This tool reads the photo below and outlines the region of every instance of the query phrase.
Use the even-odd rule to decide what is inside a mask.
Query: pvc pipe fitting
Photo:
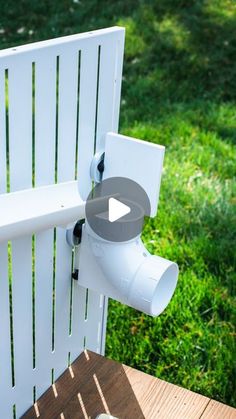
[[[161,257],[151,255],[144,246],[140,236],[126,242],[111,242],[103,239],[94,233],[86,222],[86,225],[84,233],[88,235],[88,240],[92,255],[94,256],[105,277],[124,298],[124,302],[133,307],[152,316],[157,316],[164,311],[171,299],[176,287],[178,276],[178,265],[175,263]]]

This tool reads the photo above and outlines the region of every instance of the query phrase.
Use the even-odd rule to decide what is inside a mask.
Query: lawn
[[[156,218],[147,220],[143,234],[144,241],[151,252],[177,262],[181,268],[177,290],[169,306],[161,316],[155,319],[115,302],[110,302],[108,323],[106,352],[107,356],[169,381],[235,406],[236,402],[235,328],[236,318],[235,288],[236,274],[236,150],[236,3],[232,0],[152,0],[48,1],[0,1],[0,48],[118,24],[126,27],[126,44],[122,99],[120,132],[166,146],[165,163],[158,214]]]

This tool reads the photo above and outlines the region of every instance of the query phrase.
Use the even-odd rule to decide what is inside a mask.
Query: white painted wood
[[[77,124],[77,103],[78,81],[78,62],[79,50],[76,48],[68,48],[59,59],[59,88],[58,111],[58,129],[57,178],[59,182],[64,182],[73,179],[75,175],[76,126]],[[68,365],[69,343],[68,345],[69,337],[70,301],[71,285],[72,251],[66,241],[65,230],[59,228],[56,233],[57,237],[56,242],[56,281],[55,304],[55,357],[54,376],[56,380]]]
[[[33,401],[33,378],[32,374],[33,362],[33,352],[32,339],[33,335],[32,320],[32,269],[31,265],[32,245],[31,236],[12,241],[12,290],[13,312],[14,351],[14,370],[16,393],[18,396],[15,401],[17,414],[18,417],[23,414],[27,408]]]
[[[86,347],[95,352],[101,353],[102,341],[101,342],[103,327],[103,323],[102,325],[104,310],[104,296],[96,292],[89,288],[88,293],[88,307],[87,311],[86,332]],[[96,317],[96,323],[94,320]]]
[[[78,355],[78,351],[81,352],[84,348],[84,339],[86,335],[86,322],[85,318],[86,304],[86,289],[79,285],[78,281],[73,281],[73,292],[72,315],[72,331],[70,348],[71,358],[71,363],[75,360]],[[78,265],[75,264],[74,267],[78,269]],[[75,255],[75,261],[79,260]],[[80,250],[76,249],[75,254]]]
[[[14,364],[15,386],[22,396],[17,399],[16,411],[19,416],[25,411],[33,399],[32,382],[32,368],[33,362],[32,339],[32,244],[31,237],[26,237],[12,242],[12,292],[13,314],[14,348]],[[27,61],[20,61],[18,66],[9,66],[8,74],[9,108],[9,142],[10,164],[10,191],[16,191],[25,188],[31,187],[32,183],[32,64]]]
[[[77,103],[78,81],[78,62],[79,52],[78,48],[66,46],[67,48],[59,58],[59,81],[58,126],[58,166],[57,170],[58,174],[58,182],[65,182],[74,179],[75,165],[76,136],[77,116]]]
[[[80,74],[79,107],[79,116],[78,135],[79,139],[78,160],[79,191],[82,199],[86,199],[91,189],[92,185],[90,174],[90,166],[94,152],[96,114],[97,86],[98,75],[99,45],[99,39],[89,48],[85,48],[81,50]],[[92,309],[90,297],[90,293],[75,283],[73,303],[72,331],[79,339],[78,344],[89,348],[91,343],[91,338],[87,339],[87,335],[91,331],[84,313],[88,312]],[[97,301],[95,303],[96,317],[93,318],[96,330],[99,324],[98,307]],[[81,326],[81,330],[84,334],[82,342],[79,336],[79,326]],[[72,359],[75,359],[75,353],[72,351]],[[86,309],[86,295],[88,299],[88,305]],[[97,350],[97,338],[96,339],[95,350]],[[97,330],[95,336],[97,337]]]
[[[102,44],[100,52],[99,84],[98,97],[97,122],[96,137],[96,151],[99,151],[104,148],[105,140],[105,136],[107,132],[107,127],[111,128],[108,130],[112,130],[113,118],[113,112],[115,88],[116,59],[117,53],[117,42],[114,49],[111,45],[115,43],[112,38],[108,39]]]
[[[47,389],[51,384],[51,371],[53,367],[52,348],[52,315],[53,309],[52,305],[53,297],[53,251],[54,231],[51,229],[37,234],[35,238],[35,362],[36,374],[34,380],[34,384],[36,387],[36,398],[39,398]]]
[[[115,85],[115,95],[113,109],[113,126],[112,131],[114,132],[118,132],[119,121],[121,92],[122,78],[123,60],[124,54],[125,32],[124,28],[119,34],[118,41],[117,39],[118,44],[117,49],[116,64]]]
[[[12,416],[12,404],[13,406],[12,397],[12,380],[11,357],[11,350],[10,323],[10,316],[9,293],[8,266],[8,243],[0,244],[0,418],[8,418]]]
[[[40,50],[45,50],[49,53],[57,51],[60,53],[62,49],[64,50],[74,44],[83,44],[84,42],[90,45],[94,42],[102,42],[103,39],[108,38],[114,33],[116,33],[118,37],[119,33],[124,33],[124,28],[116,26],[108,28],[67,36],[61,37],[49,40],[37,42],[29,44],[7,49],[0,51],[0,58],[3,65],[7,66],[7,63],[11,62],[11,58],[15,59],[16,56],[21,55],[21,58],[26,58],[24,57],[29,55],[35,56]]]
[[[5,89],[5,72],[3,68],[0,68],[0,194],[6,192],[7,177],[6,162],[6,109],[5,102],[6,104]]]
[[[80,84],[79,107],[79,129],[78,133],[79,141],[78,164],[78,177],[79,191],[82,199],[86,200],[91,189],[90,166],[92,158],[94,154],[95,127],[96,107],[97,80],[98,62],[98,50],[99,44],[94,42],[90,48],[85,48],[81,51]]]
[[[9,67],[8,77],[9,83],[8,92],[9,90],[9,133],[10,155],[10,187],[11,191],[15,191],[31,187],[32,183],[32,64],[27,61],[19,60],[18,65]]]
[[[120,176],[126,177],[138,183],[146,192],[149,198],[151,207],[151,216],[154,217],[157,212],[162,171],[164,157],[165,147],[157,144],[150,143],[114,133],[109,132],[106,137],[105,156],[105,168],[103,176],[103,179]],[[135,155],[135,159],[131,157]]]
[[[46,390],[51,385],[52,377],[51,371],[53,367],[52,346],[53,285],[54,228],[35,234],[35,371],[34,382],[36,399],[40,397]],[[35,187],[55,188],[59,188],[57,196],[60,200],[63,195],[61,188],[62,185],[54,185],[55,177],[55,155],[56,133],[56,54],[47,54],[47,51],[41,50],[35,62]],[[42,197],[38,200],[44,205],[43,211],[46,211],[45,202],[55,204],[57,200],[51,189],[46,197]],[[55,214],[53,215],[51,228],[55,225]],[[45,186],[52,184],[52,187]],[[32,217],[33,211],[30,212]]]
[[[35,62],[35,186],[39,187],[47,185],[54,184],[55,176],[55,151],[56,129],[56,58],[55,54],[48,54],[47,51],[40,51]]]
[[[58,204],[65,203],[63,223],[71,219],[73,210],[79,219],[84,213],[83,202],[79,201],[75,182],[76,141],[78,140],[78,170],[79,186],[83,199],[87,197],[91,187],[90,166],[95,151],[104,147],[104,135],[107,130],[116,130],[119,106],[119,83],[121,79],[121,55],[124,32],[123,28],[110,28],[84,34],[71,36],[10,49],[0,52],[0,195],[0,212],[4,205],[5,211],[0,216],[0,241],[6,226],[4,241],[15,236],[10,234],[10,228],[22,215],[20,230],[26,236],[12,240],[12,291],[13,305],[15,388],[9,380],[9,325],[9,310],[3,320],[4,325],[0,331],[0,339],[4,333],[4,351],[0,342],[0,363],[4,358],[4,384],[4,405],[0,407],[4,419],[12,418],[12,406],[16,403],[16,418],[20,416],[33,402],[33,387],[38,398],[50,384],[52,368],[55,380],[67,367],[69,353],[71,362],[79,355],[85,345],[89,349],[102,353],[104,349],[107,299],[92,291],[88,293],[88,303],[86,308],[86,290],[74,281],[72,296],[72,315],[71,334],[69,328],[70,319],[72,252],[65,239],[65,229],[57,227],[55,253],[53,226],[57,225]],[[6,158],[5,69],[8,69],[9,81],[10,194],[6,195]],[[4,300],[0,312],[7,311],[7,255],[7,243],[0,244],[0,300]],[[32,222],[38,222],[50,212],[55,221],[43,226],[49,229],[35,234],[32,260],[32,231],[38,231],[36,227],[32,230]],[[55,185],[56,131],[56,103],[57,57],[59,57],[58,100],[58,120],[57,185]],[[35,369],[33,359],[32,268],[35,276]],[[52,350],[53,270],[55,256],[55,309],[54,350]],[[101,50],[100,63],[100,80],[97,105],[98,46]],[[79,50],[81,59],[79,97],[78,92],[78,66]],[[32,66],[33,62],[35,71],[35,92],[32,88]],[[32,158],[33,152],[35,157],[35,177],[32,177]],[[35,127],[35,150],[32,149],[33,135],[32,123]],[[78,126],[78,139],[76,133],[78,101],[79,105]],[[35,101],[35,114],[32,114],[32,101]],[[97,113],[96,148],[95,142],[96,109]],[[25,228],[30,218],[31,228]],[[5,283],[1,282],[2,274],[5,278]],[[0,390],[2,385],[0,369]]]
[[[117,121],[118,121],[120,102],[120,83],[121,79],[120,62],[120,54],[123,58],[124,36],[124,32],[121,32],[118,39],[114,39],[114,35],[107,38],[101,47],[100,63],[99,82],[98,107],[97,132],[96,147],[96,152],[104,150],[105,144],[105,138],[108,131],[112,131],[117,132],[118,126]]]
[[[68,366],[69,342],[69,329],[70,307],[70,297],[71,275],[71,271],[72,251],[70,247],[66,242],[65,229],[58,228],[56,234],[56,269],[55,273],[56,279],[55,304],[55,339],[54,372],[54,378],[57,379]]]
[[[11,357],[11,347],[10,324],[9,284],[8,265],[8,243],[0,244],[0,417],[7,418],[12,416],[12,407],[13,403],[12,398],[12,380]],[[6,192],[7,180],[6,155],[6,114],[5,79],[5,69],[0,66],[0,195]]]

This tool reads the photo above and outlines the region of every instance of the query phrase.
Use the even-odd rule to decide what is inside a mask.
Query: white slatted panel
[[[0,68],[0,193],[2,193],[6,192],[7,175],[6,164],[6,118],[5,99],[6,101],[5,94],[5,73],[4,69]]]
[[[12,382],[11,359],[10,332],[10,318],[9,295],[8,270],[8,247],[7,243],[0,245],[0,325],[1,323],[0,330],[0,418],[10,418],[12,415],[12,396],[11,392]]]
[[[81,52],[80,79],[79,114],[79,128],[78,133],[79,139],[78,162],[78,166],[79,188],[81,196],[86,199],[91,189],[92,185],[90,174],[90,166],[87,162],[91,162],[94,154],[94,150],[96,117],[96,107],[98,83],[99,45],[99,41],[90,46],[84,47]],[[93,291],[87,291],[75,283],[74,291],[73,308],[74,317],[73,315],[72,332],[79,335],[83,331],[84,335],[81,343],[92,350],[98,351],[97,336],[97,331],[100,320],[100,306],[98,301],[91,301],[90,294]],[[94,322],[96,330],[91,343],[90,335],[91,329],[90,314],[95,314],[96,322]],[[76,306],[79,299],[82,308]],[[76,357],[72,354],[72,360]],[[97,299],[101,298],[97,294]],[[88,299],[86,304],[86,298]]]
[[[10,417],[12,414],[12,396],[11,392],[12,382],[11,357],[10,321],[9,289],[8,268],[8,243],[0,244],[0,417]],[[5,87],[5,69],[0,67],[0,193],[6,192],[7,177],[6,160],[6,128]],[[4,402],[8,399],[8,403]]]
[[[59,56],[59,87],[58,92],[59,96],[58,103],[58,131],[57,176],[58,182],[62,182],[73,179],[75,175],[76,126],[77,124],[77,102],[78,80],[78,61],[79,51],[73,47],[67,46],[63,54]],[[68,344],[69,330],[70,306],[71,263],[72,259],[72,254],[71,249],[67,243],[65,235],[65,229],[57,228],[56,253],[56,282],[55,305],[55,360],[54,375],[55,379],[63,372],[68,364],[68,356],[69,348]]]
[[[12,64],[9,68],[8,75],[9,87],[8,85],[9,97],[9,133],[10,155],[10,190],[13,191],[30,188],[32,184],[32,64],[30,60],[26,59],[22,60],[18,60],[17,65],[12,63]]]
[[[36,378],[34,383],[36,387],[36,399],[51,385],[52,355],[52,315],[53,309],[52,305],[53,297],[53,253],[54,231],[51,230],[36,234],[35,241],[35,356]],[[56,56],[42,52],[35,62],[35,187],[54,183],[55,175],[55,153],[56,131]]]
[[[32,245],[31,236],[13,241],[12,244],[12,293],[13,315],[14,349],[14,371],[16,392],[17,396],[16,405],[17,416],[23,414],[27,408],[33,401],[33,367],[32,328],[32,274],[31,263]]]
[[[73,180],[75,176],[76,146],[78,140],[78,166],[79,187],[84,199],[91,189],[90,164],[94,153],[96,137],[96,150],[103,148],[104,134],[108,131],[117,129],[121,73],[121,67],[124,33],[122,29],[112,28],[91,33],[74,36],[0,52],[0,193],[5,193],[7,180],[6,157],[5,68],[9,71],[9,133],[10,155],[10,191],[32,187],[32,153],[35,157],[35,187],[55,183],[55,160],[57,155],[57,182]],[[65,229],[57,228],[54,252],[54,232],[51,230],[35,235],[32,261],[32,237],[25,237],[12,242],[12,281],[15,387],[12,388],[11,374],[10,329],[7,243],[0,246],[0,416],[6,419],[12,417],[12,406],[16,403],[16,417],[20,416],[33,402],[33,389],[36,388],[36,397],[40,396],[51,383],[51,373],[53,368],[55,380],[68,366],[68,353],[72,361],[79,355],[85,344],[87,348],[101,353],[104,349],[104,344],[107,302],[104,297],[78,286],[77,282],[73,282],[72,305],[71,334],[70,333],[71,274],[72,252],[65,240]],[[35,284],[35,369],[33,357],[33,337],[32,266],[34,270]],[[76,137],[78,103],[79,101],[78,130],[78,139]],[[35,90],[32,85],[32,68],[34,68]],[[57,97],[58,95],[58,125],[56,130]],[[53,301],[55,301],[54,326],[53,331]],[[55,275],[55,293],[53,296],[53,279]],[[79,98],[78,97],[78,75],[80,75]],[[32,115],[32,105],[35,105],[34,119]],[[54,331],[54,351],[51,345]],[[34,133],[35,151],[32,147]],[[59,61],[59,67],[57,72],[57,56]],[[98,63],[100,66],[98,85]],[[55,87],[58,79],[58,93]],[[78,62],[80,52],[80,72]],[[97,54],[100,49],[100,62]]]
[[[56,129],[56,58],[55,54],[48,54],[47,51],[42,51],[35,61],[35,186],[42,186],[54,183],[55,175],[55,151]]]
[[[83,349],[84,343],[84,339],[86,335],[86,323],[85,319],[86,303],[86,289],[79,286],[78,281],[74,281],[73,286],[73,297],[72,320],[72,341],[70,346],[71,362],[72,362],[76,359],[78,352],[78,348]]]
[[[114,124],[114,118],[115,98],[117,93],[116,88],[117,59],[119,42],[115,43],[115,48],[113,47],[114,43],[114,38],[110,37],[109,39],[106,39],[101,48],[100,61],[99,83],[98,104],[97,129],[96,142],[96,151],[99,151],[104,148],[105,138],[105,134],[110,130],[117,130],[117,128]],[[119,103],[119,100],[116,101]]]
[[[52,303],[53,295],[52,291],[53,287],[53,230],[49,230],[38,234],[35,238],[35,359],[36,377],[33,384],[36,386],[36,398],[40,397],[51,384],[52,357]]]
[[[17,415],[21,415],[33,401],[32,380],[33,352],[32,345],[32,237],[25,237],[12,242],[12,293],[13,315],[14,347],[14,370],[16,391],[20,392],[21,396],[17,402]],[[30,188],[32,184],[32,63],[28,60],[23,60],[17,65],[10,65],[8,70],[9,94],[9,145],[10,167],[10,191],[16,191],[22,189]]]
[[[117,43],[117,51],[116,64],[115,85],[115,95],[113,107],[113,132],[118,132],[119,119],[120,105],[121,90],[122,78],[123,60],[124,54],[125,32],[124,31],[119,34],[119,37]]]
[[[78,167],[79,189],[82,199],[86,199],[91,189],[90,166],[87,162],[91,162],[94,152],[95,126],[96,108],[97,78],[98,66],[98,44],[93,42],[93,45],[83,49],[81,53],[80,90],[79,103],[80,107],[79,118],[79,144]]]

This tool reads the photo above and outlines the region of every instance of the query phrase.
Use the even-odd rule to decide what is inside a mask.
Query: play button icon
[[[145,215],[150,217],[150,202],[146,193],[142,187],[131,179],[120,177],[113,177],[104,180],[96,185],[91,191],[87,199],[85,207],[85,212],[87,221],[90,227],[97,235],[106,240],[117,242],[127,241],[137,236],[141,233]]]
[[[114,198],[109,198],[109,216],[108,218],[110,222],[114,222],[118,220],[129,213],[130,213],[131,210],[129,206],[125,204]]]

